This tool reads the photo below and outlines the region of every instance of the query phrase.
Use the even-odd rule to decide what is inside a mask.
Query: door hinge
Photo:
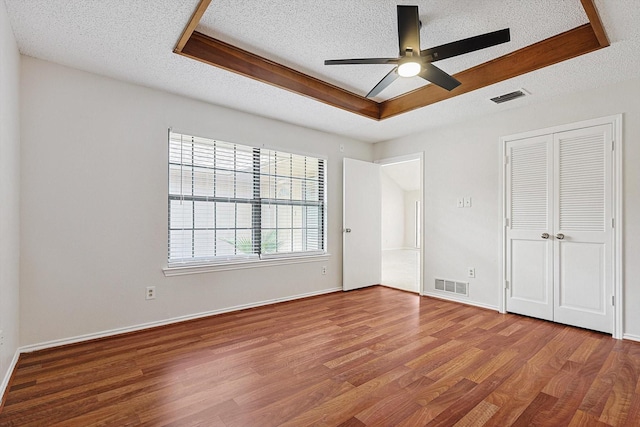
[[[611,143],[611,150],[614,151],[615,149],[615,140],[612,140]]]
[[[509,220],[508,218],[504,218],[504,226],[507,227],[509,226]]]
[[[613,217],[611,220],[611,227],[614,228],[615,228],[615,220]]]
[[[611,305],[614,306],[615,306],[615,296],[612,296],[611,299]]]
[[[509,162],[509,156],[504,156],[504,165],[507,165]]]
[[[505,289],[509,289],[509,281],[507,280],[505,280]]]

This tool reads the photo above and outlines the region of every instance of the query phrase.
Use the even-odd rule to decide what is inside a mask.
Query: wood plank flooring
[[[0,426],[213,426],[220,427],[321,426],[607,426],[640,426],[640,343],[613,340],[611,336],[515,315],[501,315],[495,312],[380,287],[331,294],[211,317],[131,334],[22,355],[0,416]]]

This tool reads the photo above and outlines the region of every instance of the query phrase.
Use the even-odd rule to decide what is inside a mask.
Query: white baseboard
[[[499,311],[499,307],[491,305],[476,302],[461,298],[457,298],[453,296],[445,295],[438,293],[427,292],[423,292],[422,295],[453,302],[456,302],[464,304],[478,307],[496,311]]]
[[[71,344],[137,331],[196,319],[251,308],[300,299],[309,297],[341,291],[343,287],[338,287],[323,290],[257,302],[183,316],[152,322],[114,329],[72,337],[55,340],[24,346],[17,349],[21,353],[25,353]]]
[[[4,397],[6,389],[9,384],[9,382],[17,364],[19,357],[20,353],[21,353],[20,349],[16,349],[14,356],[7,370],[0,386],[0,406],[1,408],[3,403],[1,399]]]
[[[640,342],[640,336],[637,335],[624,333],[622,337],[623,339],[628,340]]]

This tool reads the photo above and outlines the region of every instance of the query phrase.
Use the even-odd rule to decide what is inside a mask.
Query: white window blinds
[[[323,159],[213,140],[169,132],[169,212],[168,257],[169,264],[200,263],[260,258],[285,254],[289,256],[324,253],[325,217],[325,164]]]

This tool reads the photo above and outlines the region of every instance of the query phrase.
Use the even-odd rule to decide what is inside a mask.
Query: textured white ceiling
[[[596,52],[380,122],[374,121],[281,89],[173,54],[172,50],[199,1],[146,0],[4,0],[21,53],[99,74],[191,97],[212,103],[312,128],[373,142],[385,140],[503,110],[551,99],[556,96],[637,77],[640,66],[640,9],[637,0],[595,1],[612,45]],[[511,29],[512,42],[437,63],[445,72],[454,73],[587,22],[579,0],[485,0],[481,2],[432,0],[411,1],[331,0],[304,1],[300,0],[213,0],[199,27],[200,31],[360,94],[365,94],[387,73],[391,66],[323,66],[324,59],[397,56],[396,4],[418,4],[422,26],[421,35],[422,49],[506,27]],[[424,84],[419,78],[397,80],[376,100],[388,99]],[[498,106],[487,99],[523,87],[531,92],[531,96]]]
[[[545,1],[511,2],[507,4],[502,0],[483,0],[481,8],[468,2],[454,2],[443,0],[399,1],[376,1],[364,0],[311,2],[283,0],[255,1],[214,0],[200,22],[199,31],[364,96],[392,69],[394,65],[366,65],[324,66],[323,60],[331,59],[398,56],[397,3],[418,5],[421,23],[421,48],[425,49],[480,34],[505,28],[511,28],[512,42],[436,63],[439,67],[452,74],[482,63],[588,22],[579,1]],[[428,83],[420,78],[398,80],[375,99],[379,101],[397,96]],[[531,21],[544,21],[546,25],[531,25]]]

